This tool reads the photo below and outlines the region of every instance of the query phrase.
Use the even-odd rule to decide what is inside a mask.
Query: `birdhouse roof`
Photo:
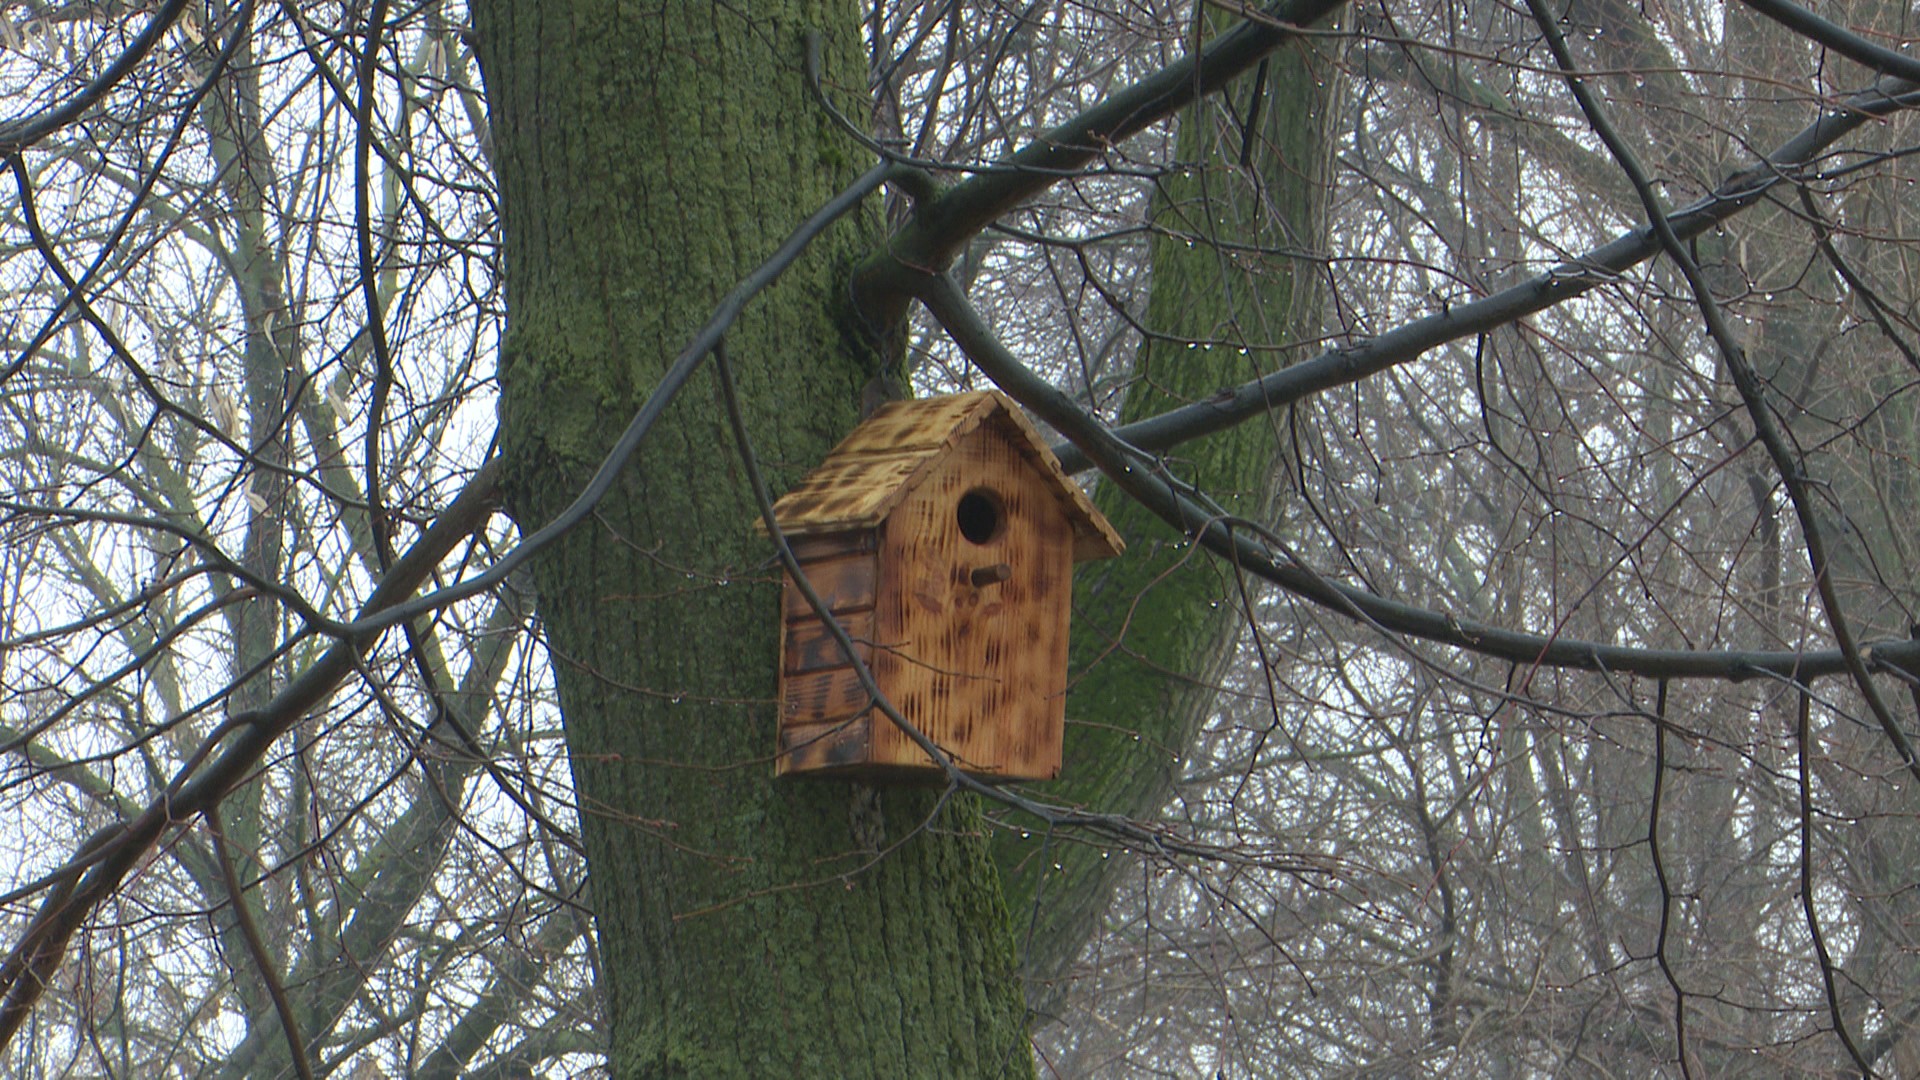
[[[986,425],[1016,445],[1024,458],[1046,477],[1073,529],[1075,561],[1116,556],[1125,544],[1080,488],[1068,478],[1040,435],[1010,399],[993,390],[887,403],[852,431],[802,482],[775,502],[775,518],[783,533],[800,537],[877,527],[912,489],[971,433]]]

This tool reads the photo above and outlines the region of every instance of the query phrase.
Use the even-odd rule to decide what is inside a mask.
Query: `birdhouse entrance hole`
[[[988,489],[977,488],[967,492],[959,499],[956,510],[957,523],[962,536],[972,544],[987,544],[998,537],[1003,523],[1003,515],[998,497]]]

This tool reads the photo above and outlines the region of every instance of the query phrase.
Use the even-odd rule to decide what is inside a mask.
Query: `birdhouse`
[[[1060,771],[1073,563],[1118,555],[1124,545],[1011,401],[994,391],[886,404],[842,441],[817,468],[775,504],[775,517],[806,577],[852,640],[880,689],[906,719],[970,773],[992,780],[1049,779]],[[789,577],[782,600],[777,773],[894,780],[938,773],[939,767],[872,700],[826,625]]]

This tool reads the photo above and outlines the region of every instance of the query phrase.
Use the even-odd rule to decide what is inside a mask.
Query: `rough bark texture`
[[[1030,1076],[1031,1064],[998,882],[970,802],[937,806],[930,791],[774,780],[772,762],[777,583],[710,379],[699,378],[674,406],[592,524],[577,530],[537,568],[545,637],[553,653],[591,872],[616,1076]],[[865,162],[809,98],[801,73],[805,31],[827,32],[829,81],[860,87],[856,8],[802,0],[741,6],[496,0],[475,5],[499,162],[510,332],[503,351],[501,422],[515,516],[528,527],[545,521],[570,497],[715,300]],[[777,489],[790,483],[854,424],[859,388],[871,372],[844,320],[845,270],[875,240],[871,222],[842,224],[744,317],[729,339],[757,447]]]
[[[1139,420],[1282,366],[1315,340],[1319,325],[1318,263],[1298,257],[1322,249],[1334,68],[1329,59],[1296,46],[1274,54],[1267,64],[1256,135],[1249,144],[1243,129],[1259,76],[1248,77],[1182,116],[1177,157],[1195,167],[1167,179],[1151,213],[1156,226],[1172,232],[1153,241],[1150,296],[1145,326],[1162,336],[1143,347],[1122,415],[1125,422]],[[1112,811],[1151,816],[1166,804],[1195,731],[1214,707],[1216,690],[1246,617],[1230,567],[1196,549],[1170,528],[1109,485],[1096,500],[1130,546],[1125,558],[1084,568],[1076,589],[1075,649],[1062,780],[1048,787],[1048,796]],[[1058,843],[1041,852],[1041,838],[1007,835],[996,841],[1030,981],[1029,998],[1044,1011],[1058,978],[1084,945],[1126,862],[1084,845]],[[1236,516],[1266,522],[1272,511],[1280,418],[1246,424],[1181,447],[1173,468]]]

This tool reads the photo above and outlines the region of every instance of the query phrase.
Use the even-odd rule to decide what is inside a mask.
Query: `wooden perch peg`
[[[982,588],[1009,580],[1013,574],[1010,565],[1003,562],[973,569],[970,574],[970,582],[976,588]]]

